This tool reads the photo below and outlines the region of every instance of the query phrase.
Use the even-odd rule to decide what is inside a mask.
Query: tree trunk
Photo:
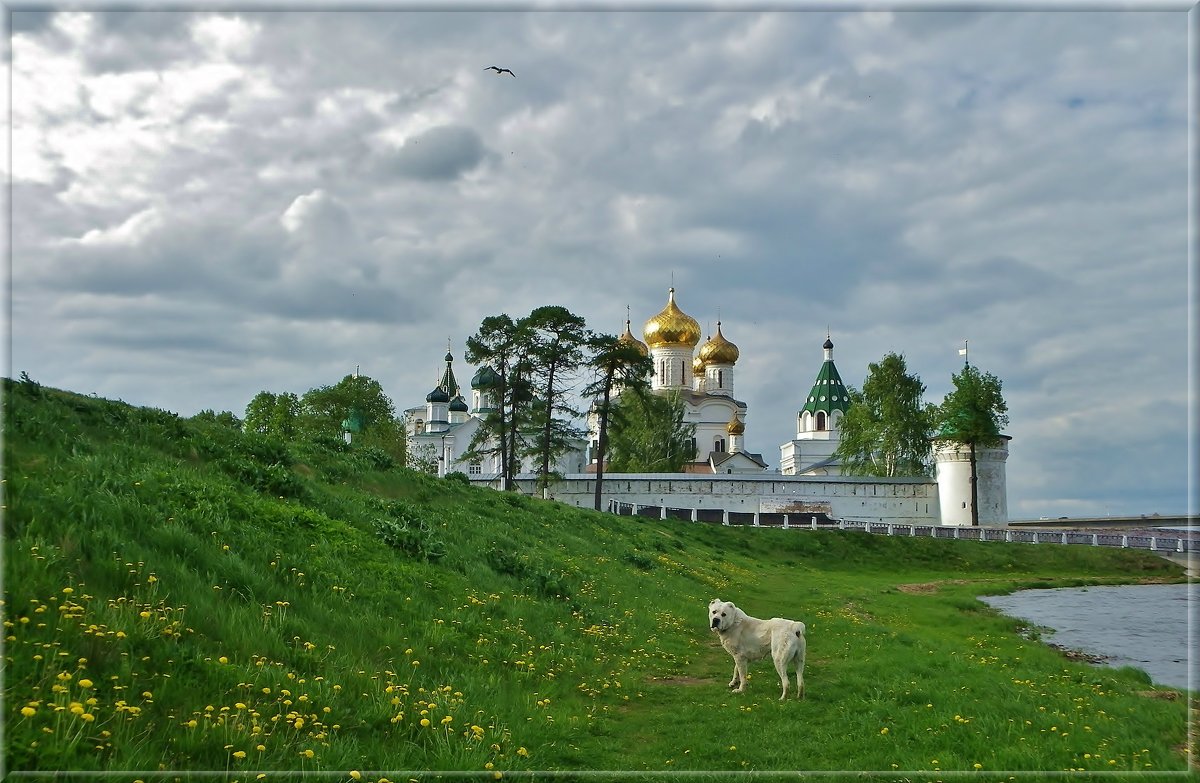
[[[970,478],[971,492],[971,512],[972,526],[979,526],[978,503],[977,478],[977,468],[975,444],[972,440],[970,444],[970,458],[971,474]]]
[[[600,413],[599,432],[597,444],[597,460],[596,481],[594,499],[594,510],[601,511],[602,486],[603,482],[605,454],[607,446],[607,428],[612,382],[611,374],[606,380],[602,407]]]

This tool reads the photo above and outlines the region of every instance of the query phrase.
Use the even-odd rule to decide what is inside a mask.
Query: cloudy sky
[[[860,388],[870,363],[895,350],[927,386],[927,401],[942,401],[967,339],[972,363],[1002,379],[1010,411],[1009,507],[1011,517],[1198,511],[1188,480],[1189,328],[1187,186],[1187,15],[1185,11],[838,12],[788,9],[777,12],[505,11],[12,12],[12,197],[9,371],[60,388],[193,414],[206,407],[240,414],[258,390],[303,392],[360,369],[381,382],[399,410],[421,402],[440,374],[448,339],[464,381],[463,343],[486,316],[558,303],[585,317],[591,328],[618,334],[629,306],[635,330],[662,308],[673,282],[681,309],[740,346],[734,393],[749,404],[746,441],[774,467],[821,362],[827,328],[843,380]]]

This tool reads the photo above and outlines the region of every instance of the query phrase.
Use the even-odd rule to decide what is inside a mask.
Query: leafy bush
[[[448,481],[455,482],[468,486],[470,485],[470,480],[468,476],[460,471],[455,471],[446,474],[444,478]]]
[[[447,554],[446,544],[437,528],[419,515],[412,507],[400,502],[394,502],[387,505],[389,517],[377,519],[375,523],[375,532],[385,543],[415,558],[435,563]]]
[[[364,467],[369,470],[389,470],[396,466],[395,459],[385,451],[377,447],[369,446],[357,450],[357,461]]]

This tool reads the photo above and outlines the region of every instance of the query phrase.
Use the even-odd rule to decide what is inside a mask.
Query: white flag
[[[963,348],[958,351],[959,355],[967,355],[968,351],[966,348]]]

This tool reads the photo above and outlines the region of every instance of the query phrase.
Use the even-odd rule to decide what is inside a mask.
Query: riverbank
[[[1200,629],[1189,623],[1189,608],[1200,602],[1200,586],[1193,584],[1145,584],[1025,590],[1005,595],[981,597],[984,602],[1007,615],[1029,623],[1022,632],[1030,638],[1039,638],[1071,659],[1117,668],[1129,666],[1146,672],[1155,684],[1184,689],[1193,688],[1195,675],[1190,665],[1192,651],[1198,647]]]

